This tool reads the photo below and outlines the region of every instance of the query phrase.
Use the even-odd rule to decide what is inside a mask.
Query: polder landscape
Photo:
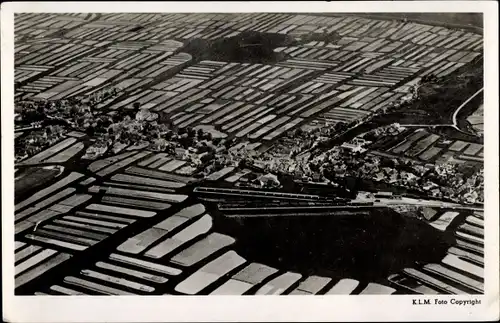
[[[482,16],[475,14],[423,14],[163,13],[27,13],[15,15],[15,292],[19,295],[247,295],[480,294],[484,293],[484,219],[483,56]]]

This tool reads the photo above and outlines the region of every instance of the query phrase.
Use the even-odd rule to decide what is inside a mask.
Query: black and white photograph
[[[265,12],[265,6],[254,12],[121,12],[118,2],[113,12],[52,12],[18,12],[14,13],[13,135],[13,183],[14,294],[18,296],[178,296],[317,295],[386,296],[411,295],[418,303],[439,295],[456,295],[455,306],[475,305],[485,293],[485,223],[492,214],[485,213],[485,110],[499,107],[485,105],[485,21],[483,12],[307,12]]]

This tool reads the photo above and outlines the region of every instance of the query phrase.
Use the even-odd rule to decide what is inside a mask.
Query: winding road
[[[473,99],[480,93],[483,92],[484,88],[483,86],[481,89],[480,89],[471,96],[456,109],[452,117],[453,125],[453,127],[460,131],[464,132],[458,128],[457,121],[457,116],[461,109],[464,107]]]
[[[431,124],[433,125],[425,124],[404,124],[401,126],[408,127],[447,127],[447,126],[455,128],[458,131],[468,135],[474,135],[459,128],[458,126],[458,122],[457,117],[460,111],[471,101],[479,94],[484,91],[484,87],[477,91],[461,104],[454,112],[452,116],[452,124]]]

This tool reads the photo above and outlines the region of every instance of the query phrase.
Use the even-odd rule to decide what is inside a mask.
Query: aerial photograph
[[[251,13],[15,13],[14,120],[14,184],[15,295],[335,295],[484,294],[484,242],[483,15],[479,13]]]

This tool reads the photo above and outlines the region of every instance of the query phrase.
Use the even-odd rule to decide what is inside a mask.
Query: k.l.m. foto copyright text
[[[412,305],[445,305],[466,306],[473,306],[482,304],[480,299],[459,299],[453,298],[449,300],[439,299],[437,298],[433,299],[428,298],[424,299],[412,299]]]

